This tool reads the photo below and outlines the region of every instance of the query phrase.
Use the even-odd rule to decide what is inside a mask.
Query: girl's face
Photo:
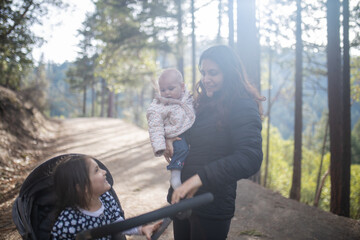
[[[203,59],[200,66],[201,80],[202,83],[205,89],[206,93],[208,97],[212,97],[215,92],[220,90],[222,88],[224,79],[223,78],[223,74],[221,70],[217,64],[213,61],[208,59]]]
[[[106,171],[100,168],[94,159],[87,159],[87,163],[89,170],[89,175],[91,190],[92,194],[95,198],[100,196],[111,188],[110,184],[107,182],[106,177]]]
[[[160,93],[162,97],[167,98],[180,99],[184,90],[184,83],[178,81],[176,78],[172,77],[172,75],[168,75],[161,78],[160,78],[158,83],[159,85]]]

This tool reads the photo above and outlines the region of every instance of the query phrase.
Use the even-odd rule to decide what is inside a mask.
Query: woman
[[[182,172],[182,185],[175,190],[169,188],[168,200],[172,203],[177,203],[182,199],[206,192],[213,192],[215,201],[204,206],[194,209],[190,217],[184,220],[174,218],[174,240],[189,239],[214,239],[218,240],[226,239],[235,209],[235,204],[237,181],[251,176],[259,170],[262,162],[261,111],[259,102],[264,100],[248,82],[240,61],[234,51],[229,47],[221,45],[212,47],[204,51],[200,58],[199,67],[202,76],[197,88],[198,95],[195,101],[196,119],[194,124],[185,134],[186,140],[190,146],[190,150],[185,162]],[[165,157],[169,162],[172,151],[172,142],[177,139],[168,139]]]

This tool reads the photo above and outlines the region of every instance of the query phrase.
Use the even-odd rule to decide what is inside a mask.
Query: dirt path
[[[61,154],[70,153],[81,153],[91,155],[100,160],[108,167],[111,172],[115,182],[114,188],[126,213],[127,218],[139,215],[159,208],[168,204],[165,200],[169,183],[168,182],[169,174],[165,168],[167,164],[163,158],[154,158],[150,144],[147,132],[130,124],[118,119],[84,118],[63,120],[59,135],[54,147],[47,149],[48,158]],[[236,213],[232,223],[228,239],[356,239],[360,239],[360,222],[336,216],[282,197],[247,180],[241,180],[238,185],[238,191]],[[160,239],[172,239],[172,227],[170,226]],[[143,239],[145,238],[136,236],[127,239]]]

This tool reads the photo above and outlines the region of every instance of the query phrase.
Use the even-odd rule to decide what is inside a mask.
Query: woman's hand
[[[154,232],[159,229],[159,228],[163,222],[164,221],[160,221],[154,224],[145,225],[141,226],[141,234],[146,236],[146,238],[147,240],[151,240],[151,236],[153,233]]]
[[[173,192],[172,197],[171,203],[173,204],[178,202],[182,199],[186,198],[190,198],[194,196],[194,195],[197,191],[202,185],[202,182],[198,174],[196,174],[187,180],[179,187]]]
[[[166,150],[164,152],[164,156],[167,162],[170,163],[171,159],[171,158],[173,155],[174,150],[173,149],[173,142],[179,140],[181,140],[181,138],[177,137],[173,137],[175,138],[170,138],[166,139]]]

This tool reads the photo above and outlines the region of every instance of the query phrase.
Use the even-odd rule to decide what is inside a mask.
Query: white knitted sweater
[[[151,142],[155,156],[161,156],[166,148],[165,138],[172,138],[178,136],[187,130],[191,127],[195,120],[195,112],[193,106],[193,99],[186,89],[184,93],[180,100],[175,99],[165,98],[157,95],[147,110],[148,129]]]

